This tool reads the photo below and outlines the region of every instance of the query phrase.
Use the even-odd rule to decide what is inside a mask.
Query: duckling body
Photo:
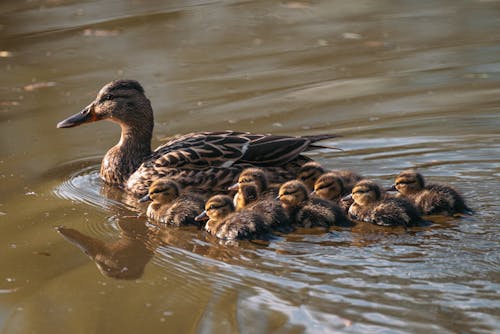
[[[342,210],[338,206],[331,202],[317,198],[310,198],[307,187],[301,181],[293,180],[283,184],[280,189],[278,197],[289,218],[296,226],[307,227],[325,227],[337,225],[338,226],[350,226],[351,222],[347,218]]]
[[[403,199],[385,196],[378,184],[370,180],[362,180],[355,185],[352,191],[352,197],[354,202],[350,207],[348,213],[350,218],[355,220],[362,221],[382,226],[408,226],[421,225],[423,221],[417,209],[408,201]]]
[[[177,226],[190,225],[198,225],[195,219],[199,212],[203,210],[204,204],[203,199],[195,194],[180,194],[180,187],[174,180],[169,180],[159,179],[152,183],[147,195],[140,199],[141,202],[152,201],[147,208],[147,216],[158,222]]]
[[[425,215],[451,215],[459,213],[470,213],[471,209],[466,204],[462,196],[451,186],[439,184],[426,184],[423,176],[415,171],[411,170],[407,170],[402,172],[397,176],[392,189],[399,191],[398,196],[407,198]]]
[[[280,203],[274,198],[266,197],[268,198],[261,198],[262,193],[256,183],[248,182],[239,182],[238,193],[235,195],[236,211],[247,210],[260,214],[272,230],[283,232],[288,232],[292,230],[288,217]]]
[[[248,210],[243,210],[236,212],[231,197],[224,195],[215,195],[208,200],[205,206],[205,211],[196,218],[200,221],[205,215],[209,218],[205,226],[206,231],[220,239],[229,240],[243,240],[262,239],[268,237],[271,231],[269,224],[267,224],[263,216],[255,212]]]
[[[206,179],[214,178],[213,174],[219,176],[212,182],[218,189],[224,189],[235,181],[243,166],[267,166],[273,182],[282,182],[288,178],[294,178],[301,165],[311,160],[300,153],[322,147],[314,143],[318,141],[335,137],[335,135],[299,136],[282,136],[255,134],[233,131],[192,133],[172,138],[152,152],[151,141],[154,122],[153,113],[150,101],[145,96],[143,87],[136,80],[115,80],[105,85],[99,92],[95,100],[80,112],[58,123],[58,128],[67,128],[106,119],[118,123],[122,129],[120,141],[106,153],[101,164],[100,175],[104,182],[124,188],[128,192],[141,196],[145,195],[152,182],[163,177],[173,177],[186,171]],[[214,187],[206,189],[212,191]]]

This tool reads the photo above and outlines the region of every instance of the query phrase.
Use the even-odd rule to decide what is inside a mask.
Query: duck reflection
[[[153,256],[155,247],[154,242],[155,238],[151,236],[151,232],[145,224],[137,221],[123,220],[116,223],[120,229],[119,239],[111,241],[103,241],[93,236],[87,235],[73,228],[59,227],[55,230],[60,234],[68,241],[78,247],[93,260],[102,274],[111,278],[131,280],[139,278],[143,275],[146,264],[150,261]]]

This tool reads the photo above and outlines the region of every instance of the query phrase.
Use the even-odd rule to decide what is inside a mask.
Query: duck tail
[[[341,137],[340,135],[334,134],[322,134],[318,135],[309,135],[303,136],[301,137],[310,141],[310,143],[306,151],[314,150],[319,149],[330,149],[344,151],[341,149],[333,146],[316,144],[314,143],[321,141],[334,138]]]

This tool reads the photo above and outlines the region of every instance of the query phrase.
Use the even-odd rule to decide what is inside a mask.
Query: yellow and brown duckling
[[[225,191],[229,185],[234,183],[243,166],[264,166],[269,168],[270,181],[278,183],[296,177],[296,173],[303,164],[311,160],[300,153],[323,147],[315,143],[335,136],[330,134],[306,136],[287,136],[230,131],[192,133],[172,138],[152,152],[151,143],[154,124],[153,110],[142,86],[136,80],[114,80],[106,85],[98,92],[96,99],[80,112],[58,123],[57,128],[69,128],[96,121],[109,120],[119,124],[121,128],[121,137],[119,142],[106,153],[101,164],[100,175],[105,183],[118,186],[139,197],[146,194],[151,183],[157,179],[165,177],[174,177],[186,171],[193,173],[193,180],[200,174],[205,178],[214,180],[207,183],[207,191]]]
[[[234,196],[234,203],[237,208],[238,199],[240,186],[247,184],[254,184],[258,187],[259,191],[259,196],[261,199],[266,198],[275,198],[278,193],[279,188],[273,187],[269,187],[268,178],[266,173],[262,168],[247,168],[243,170],[240,174],[236,183],[232,185],[227,189],[230,191],[238,191]]]
[[[310,161],[301,166],[301,167],[297,173],[297,180],[303,183],[307,187],[309,191],[313,191],[316,180],[322,175],[326,172],[326,171],[321,164],[315,161]]]
[[[388,190],[396,190],[399,194],[397,195],[407,198],[425,215],[451,215],[459,213],[465,213],[469,214],[473,212],[466,204],[462,196],[451,186],[439,184],[426,184],[423,176],[419,173],[413,170],[406,170],[397,175],[394,185]]]
[[[343,179],[339,177],[337,173],[329,172],[320,176],[315,183],[314,188],[313,195],[325,200],[331,201],[339,205],[344,212],[347,213],[350,206],[353,202],[352,198],[344,198],[351,192],[346,189]]]
[[[220,239],[227,240],[244,240],[263,239],[269,236],[271,231],[263,216],[250,210],[243,210],[236,212],[232,198],[226,195],[215,195],[208,199],[205,205],[205,209],[201,214],[196,217],[197,222],[209,218],[205,225],[205,230]]]
[[[283,232],[290,232],[292,229],[287,215],[280,202],[275,198],[265,197],[263,198],[262,193],[256,183],[250,182],[245,183],[239,183],[238,192],[235,196],[235,207],[236,211],[246,210],[250,210],[263,216],[263,217],[272,230]]]
[[[283,184],[280,188],[278,197],[283,207],[287,213],[290,219],[295,225],[303,227],[317,227],[340,226],[351,226],[351,222],[347,218],[341,208],[332,202],[316,198],[309,197],[309,192],[304,183],[296,180],[292,180]]]
[[[352,188],[352,198],[354,202],[349,209],[349,217],[354,220],[362,221],[382,226],[403,226],[405,227],[419,225],[424,223],[417,209],[408,201],[403,199],[387,196],[386,197],[379,185],[375,182],[370,180],[361,180]]]
[[[172,180],[164,179],[159,179],[151,184],[147,195],[138,200],[141,202],[152,201],[147,208],[147,216],[156,221],[162,223],[170,224],[178,226],[189,225],[199,225],[194,219],[204,207],[204,202],[202,198],[195,194],[181,194],[181,189],[178,183]]]

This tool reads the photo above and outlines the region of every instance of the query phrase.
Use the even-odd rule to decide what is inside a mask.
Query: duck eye
[[[107,94],[103,96],[101,100],[104,101],[112,100],[114,97],[114,96],[110,94]]]

